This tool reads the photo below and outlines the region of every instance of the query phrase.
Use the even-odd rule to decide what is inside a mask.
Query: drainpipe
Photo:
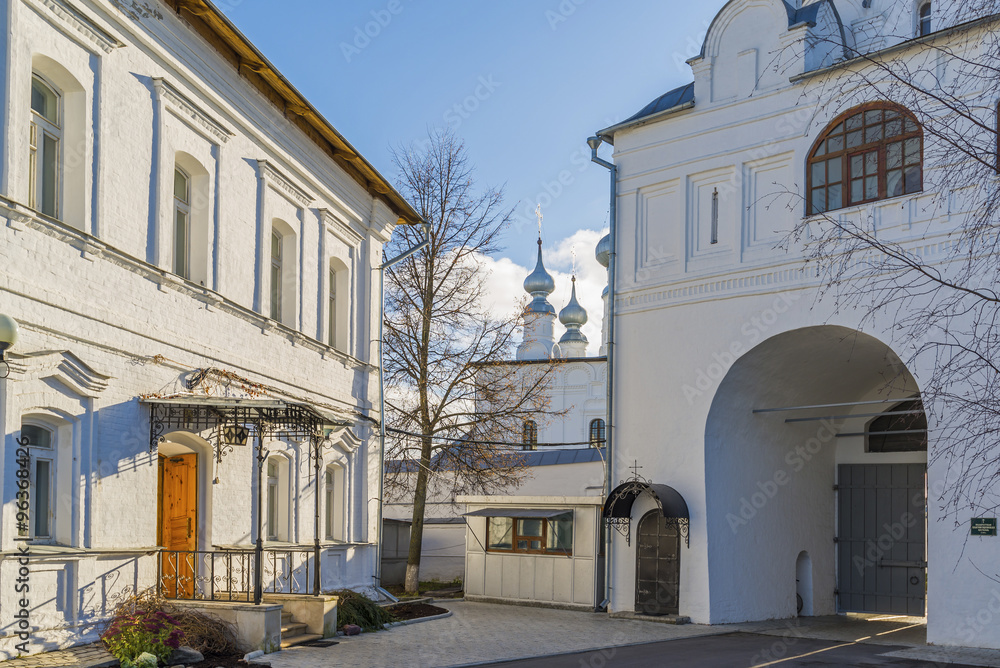
[[[598,157],[598,150],[603,141],[599,136],[594,136],[586,140],[591,149],[591,161],[609,170],[610,178],[609,233],[610,240],[608,274],[608,340],[606,348],[607,366],[606,409],[607,409],[605,443],[606,470],[604,494],[605,500],[613,488],[614,478],[613,422],[615,318],[616,237],[617,165]],[[606,530],[605,559],[605,587],[604,600],[599,607],[604,608],[609,606],[613,589],[612,582],[612,532]]]
[[[379,289],[380,297],[379,302],[378,341],[379,373],[379,444],[380,458],[377,526],[377,545],[375,572],[376,588],[391,599],[396,599],[382,588],[381,580],[383,544],[383,536],[382,527],[383,523],[385,451],[385,439],[386,435],[384,389],[384,358],[383,354],[384,326],[384,274],[386,269],[402,261],[429,245],[431,238],[431,224],[425,221],[421,221],[425,237],[423,241],[377,267],[379,274]]]

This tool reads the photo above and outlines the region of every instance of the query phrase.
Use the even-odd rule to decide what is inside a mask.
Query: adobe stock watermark
[[[743,338],[732,341],[728,347],[722,351],[713,353],[712,357],[713,361],[706,367],[697,369],[694,384],[686,384],[682,386],[682,392],[689,405],[693,405],[695,400],[701,397],[721,381],[735,361],[765,338],[766,333],[775,325],[781,315],[787,312],[793,304],[802,297],[798,292],[787,291],[778,294],[767,308],[744,322],[740,329]]]
[[[481,104],[489,99],[502,83],[495,80],[493,74],[480,75],[477,80],[477,84],[471,94],[445,111],[443,115],[443,119],[450,129],[455,131],[480,108]]]
[[[755,491],[748,496],[744,496],[740,499],[738,512],[727,513],[726,520],[733,534],[737,534],[741,528],[749,524],[792,480],[795,474],[800,472],[823,450],[825,446],[836,438],[841,422],[836,420],[822,419],[816,434],[787,452],[783,460],[788,468],[778,468],[769,479],[757,482]]]
[[[545,11],[545,17],[551,30],[556,31],[558,26],[568,20],[586,0],[561,0],[555,10],[550,9]]]
[[[591,164],[589,148],[583,147],[574,150],[567,160],[572,169],[568,168],[561,169],[552,179],[544,179],[538,184],[539,189],[532,197],[526,199],[522,210],[515,212],[513,224],[515,230],[520,234],[526,227],[536,225],[536,206],[541,206],[543,210],[550,206],[566,192],[577,180],[579,174],[584,172]]]
[[[801,631],[800,625],[797,618],[794,623],[790,621],[786,623],[786,631],[768,647],[753,655],[750,660],[750,666],[765,665],[775,661],[780,661],[788,655],[790,649],[802,639],[806,637]]]
[[[404,8],[402,0],[390,0],[384,8],[370,11],[372,19],[354,28],[353,39],[349,42],[341,41],[339,47],[347,63],[360,54],[392,23],[393,19],[401,13]]]
[[[14,590],[17,595],[17,610],[14,614],[14,633],[21,642],[14,645],[19,654],[27,654],[30,637],[30,587],[29,548],[26,542],[21,542],[18,546],[18,572],[14,582]],[[17,541],[27,541],[30,537],[30,454],[28,450],[29,440],[25,437],[16,440],[19,447],[16,449],[15,456],[18,467],[16,474],[17,483],[16,502]]]

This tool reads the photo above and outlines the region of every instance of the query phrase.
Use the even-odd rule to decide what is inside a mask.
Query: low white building
[[[372,343],[379,312],[374,270],[394,225],[418,222],[418,216],[365,159],[293,88],[212,4],[199,0],[129,3],[116,0],[15,0],[2,5],[0,51],[0,311],[20,323],[20,338],[6,356],[9,373],[0,380],[0,427],[4,460],[0,489],[0,658],[94,640],[99,624],[123,595],[159,585],[168,596],[254,601],[255,567],[261,567],[264,592],[303,593],[373,585],[378,531],[377,369]]]
[[[923,190],[940,166],[922,146],[933,141],[910,111],[881,96],[879,81],[867,88],[867,105],[857,108],[835,84],[845,51],[830,47],[840,39],[876,59],[923,61],[930,49],[942,48],[937,74],[950,68],[946,49],[976,42],[951,31],[936,2],[821,0],[790,4],[781,0],[731,0],[711,23],[701,53],[690,60],[694,82],[665,94],[631,118],[597,134],[614,147],[617,182],[613,453],[614,479],[629,478],[608,497],[605,514],[622,535],[612,535],[609,610],[681,615],[703,624],[789,617],[851,611],[926,616],[929,642],[998,648],[995,583],[976,568],[995,574],[1000,545],[996,537],[969,537],[969,524],[945,518],[938,504],[926,502],[946,490],[952,473],[937,453],[936,406],[925,415],[919,389],[933,368],[908,368],[901,361],[912,342],[897,339],[891,309],[861,323],[862,310],[838,309],[835,299],[818,299],[823,279],[803,263],[803,249],[779,244],[803,217],[829,211],[874,219],[878,235],[932,258],[961,219],[960,192],[949,207],[930,206],[937,193]],[[996,91],[968,90],[968,101],[994,123]],[[989,21],[967,30],[997,30]],[[862,58],[847,67],[867,67]]]

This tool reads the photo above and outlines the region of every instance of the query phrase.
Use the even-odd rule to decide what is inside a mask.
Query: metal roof
[[[615,132],[626,127],[650,121],[659,116],[694,106],[694,81],[668,92],[655,99],[644,107],[638,112],[621,123],[616,124],[598,132],[599,137],[609,139],[613,144],[613,136]]]
[[[464,517],[498,517],[517,518],[548,519],[571,513],[571,509],[545,509],[511,508],[487,508],[469,512],[463,514]]]
[[[587,463],[603,460],[603,453],[601,448],[586,448],[582,449],[554,449],[547,451],[531,451],[526,453],[528,467],[537,467],[554,465]]]

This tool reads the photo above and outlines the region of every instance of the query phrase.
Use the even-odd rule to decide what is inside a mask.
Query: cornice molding
[[[324,208],[318,210],[321,219],[328,231],[349,246],[357,248],[365,238],[348,223],[328,209]]]
[[[154,87],[159,97],[173,113],[183,120],[206,132],[219,140],[219,144],[226,144],[234,134],[202,110],[175,87],[162,77],[153,78]]]
[[[277,190],[300,208],[306,208],[313,201],[313,197],[304,190],[296,185],[287,177],[265,159],[257,159],[259,178],[263,179],[270,185],[274,186]]]
[[[60,383],[80,397],[95,398],[108,387],[108,381],[113,377],[96,371],[69,351],[42,351],[34,353],[23,354],[9,353],[8,357],[12,372],[17,376],[34,376],[41,379],[51,379]]]
[[[82,13],[65,0],[21,0],[37,12],[57,28],[71,37],[75,38],[86,46],[92,47],[108,55],[124,44],[95,24]]]

